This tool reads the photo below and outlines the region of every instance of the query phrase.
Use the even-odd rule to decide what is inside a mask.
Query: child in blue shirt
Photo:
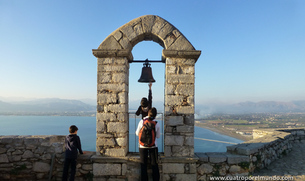
[[[65,149],[66,147],[65,156],[64,167],[63,172],[62,181],[67,181],[68,179],[68,174],[69,168],[71,165],[71,171],[69,180],[72,181],[74,181],[74,179],[76,171],[77,157],[79,151],[80,154],[84,154],[83,153],[81,146],[81,142],[79,136],[77,135],[78,129],[75,125],[71,125],[73,126],[70,126],[69,131],[70,134],[66,136],[65,141]]]

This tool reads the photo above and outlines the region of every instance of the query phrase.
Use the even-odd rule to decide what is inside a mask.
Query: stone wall
[[[280,158],[289,153],[294,143],[305,142],[305,129],[282,129],[280,130],[255,130],[253,131],[265,136],[243,143],[227,147],[227,152],[223,152],[195,153],[193,157],[167,157],[162,154],[159,158],[159,168],[162,181],[183,180],[208,180],[212,176],[246,176],[252,173],[257,169],[263,168],[267,166],[275,160]],[[64,157],[64,136],[0,136],[0,180],[55,180],[61,180]],[[139,180],[140,168],[139,159],[139,155],[130,153],[123,157],[102,156],[94,152],[90,152],[79,156],[77,167],[76,180],[126,181],[124,180],[135,181]]]
[[[59,177],[60,173],[62,170],[61,166],[63,161],[62,157],[64,141],[64,136],[0,136],[0,180],[44,180],[48,179],[49,175],[55,177]],[[52,162],[54,163],[52,169],[52,173],[50,173]]]

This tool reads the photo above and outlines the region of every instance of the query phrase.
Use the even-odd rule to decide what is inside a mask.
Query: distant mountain
[[[205,105],[196,105],[196,109],[195,111],[197,115],[197,117],[201,117],[208,114],[226,113],[227,114],[238,114],[259,113],[296,113],[300,112],[305,113],[305,101],[296,101],[286,102],[268,101],[254,102],[246,101],[248,102],[244,102],[233,104],[223,105],[225,104]]]
[[[96,103],[94,104],[95,100],[87,100],[88,104],[82,101],[78,100],[70,100],[64,99],[53,98],[49,99],[38,99],[22,101],[14,101],[10,102],[4,101],[0,99],[0,114],[18,114],[22,113],[31,114],[36,114],[37,113],[41,115],[45,113],[47,114],[54,113],[78,113],[82,112],[95,114],[96,110]],[[234,104],[209,104],[205,105],[201,104],[196,104],[195,109],[195,118],[201,118],[207,116],[205,115],[222,113],[229,114],[237,114],[260,113],[296,113],[300,112],[305,113],[305,101],[299,101],[283,102],[271,101],[253,102],[247,101],[249,102],[242,102]],[[140,104],[140,100],[138,101],[129,101],[129,108],[130,112],[135,112]],[[153,101],[153,106],[157,108],[158,112],[160,113],[164,111],[164,103],[161,101]]]
[[[6,102],[0,101],[0,113],[30,113],[36,113],[40,112],[47,113],[51,113],[57,112],[55,113],[64,112],[93,112],[96,110],[96,106],[90,105],[77,100],[69,100],[63,99],[53,98],[51,99],[38,99],[29,101],[11,102],[10,103]]]

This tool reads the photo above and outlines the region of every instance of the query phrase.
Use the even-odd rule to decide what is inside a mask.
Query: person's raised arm
[[[152,88],[152,83],[150,82],[148,86],[149,86],[149,90],[148,99],[148,105],[149,109],[152,108],[152,93],[151,86]]]

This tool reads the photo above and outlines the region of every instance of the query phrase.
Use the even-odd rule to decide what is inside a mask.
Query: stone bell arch
[[[201,51],[196,50],[192,45],[178,29],[161,17],[153,15],[145,15],[130,21],[113,32],[99,45],[98,49],[92,49],[93,55],[98,59],[97,78],[97,105],[96,128],[97,133],[96,150],[98,154],[113,157],[125,157],[128,152],[129,120],[128,109],[129,73],[129,62],[133,61],[132,49],[136,44],[142,41],[154,41],[164,48],[162,52],[162,59],[166,62],[165,74],[164,130],[164,153],[165,157],[194,157],[194,102],[195,64],[201,53]]]

